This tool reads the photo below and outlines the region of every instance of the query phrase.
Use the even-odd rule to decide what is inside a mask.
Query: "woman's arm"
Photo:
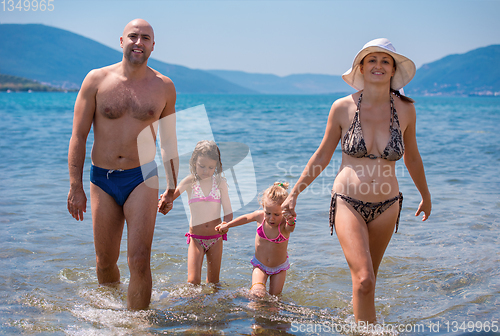
[[[342,99],[334,102],[330,111],[324,136],[320,145],[310,159],[300,177],[287,198],[282,205],[283,212],[288,215],[295,218],[296,216],[295,210],[296,200],[299,194],[310,185],[323,170],[327,167],[340,140],[342,131],[339,120],[346,107],[346,102]]]
[[[408,109],[409,118],[409,122],[404,134],[405,153],[404,154],[404,162],[414,183],[421,195],[422,199],[416,212],[415,216],[418,216],[422,212],[424,212],[423,221],[427,220],[430,215],[432,205],[431,198],[426,179],[423,163],[418,149],[416,137],[416,111],[412,103]]]

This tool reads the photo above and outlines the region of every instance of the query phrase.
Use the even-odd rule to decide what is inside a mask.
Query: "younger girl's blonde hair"
[[[283,203],[288,196],[288,194],[287,190],[289,186],[289,182],[275,182],[272,186],[268,187],[263,193],[259,202],[261,206],[263,206],[265,200],[268,200],[280,205]]]

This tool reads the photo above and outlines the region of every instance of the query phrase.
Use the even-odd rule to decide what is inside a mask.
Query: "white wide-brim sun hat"
[[[366,55],[376,52],[383,52],[392,56],[396,64],[396,70],[394,75],[391,80],[391,88],[395,90],[399,90],[409,83],[416,73],[416,66],[410,59],[396,52],[395,48],[389,40],[385,38],[378,38],[366,43],[363,47],[357,54],[354,60],[351,68],[342,75],[345,82],[357,90],[363,90],[364,86],[364,79],[363,75],[360,71],[360,63]]]

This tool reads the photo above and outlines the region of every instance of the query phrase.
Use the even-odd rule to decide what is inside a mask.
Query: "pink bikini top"
[[[188,205],[189,204],[196,202],[216,202],[221,203],[221,200],[220,191],[218,187],[216,179],[212,175],[212,186],[211,190],[208,195],[209,196],[204,196],[202,189],[200,185],[199,180],[196,180],[192,188],[192,193],[191,197],[188,201]]]
[[[273,239],[269,239],[265,234],[263,226],[265,219],[264,219],[260,226],[257,228],[257,232],[258,236],[264,239],[274,243],[281,243],[286,241],[290,239],[285,237],[283,237],[285,236],[281,233],[280,228],[281,225],[278,225],[278,229],[279,233],[277,237]]]

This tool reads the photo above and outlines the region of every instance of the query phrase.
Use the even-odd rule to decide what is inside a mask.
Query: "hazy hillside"
[[[2,51],[0,55],[0,73],[33,79],[43,83],[47,83],[65,88],[78,88],[86,75],[90,70],[119,62],[122,58],[122,53],[85,37],[60,29],[38,24],[0,24],[0,34],[5,37],[2,42]],[[150,59],[149,65],[171,78],[174,82],[179,93],[252,93],[253,91],[229,82],[221,78],[199,70],[195,70]]]
[[[270,74],[262,74],[250,73],[239,71],[215,70],[206,70],[207,72],[221,77],[229,81],[244,87],[267,94],[318,94],[342,92],[352,92],[355,90],[344,82],[340,76],[323,75],[313,74],[299,74],[282,77]]]
[[[42,91],[47,92],[58,91],[62,91],[60,89],[42,84],[36,81],[20,77],[9,75],[4,74],[0,74],[0,91]]]
[[[493,45],[476,49],[463,54],[449,55],[437,61],[424,65],[418,69],[415,77],[412,81],[405,89],[408,94],[429,95],[441,94],[446,95],[489,95],[500,94],[500,69],[497,65],[500,61],[500,45]]]
[[[0,24],[0,34],[4,36],[0,57],[0,74],[17,76],[68,89],[79,88],[85,76],[90,70],[119,62],[122,58],[121,52],[79,35],[60,29],[38,24]],[[249,94],[253,93],[276,94],[301,94],[346,93],[355,91],[338,76],[305,74],[282,77],[270,74],[255,74],[238,71],[215,70],[203,71],[166,63],[151,58],[148,63],[151,67],[170,77],[174,82],[179,93]],[[410,95],[500,95],[500,68],[494,66],[500,62],[500,44],[471,50],[464,54],[448,56],[419,68],[414,79],[404,90]]]

